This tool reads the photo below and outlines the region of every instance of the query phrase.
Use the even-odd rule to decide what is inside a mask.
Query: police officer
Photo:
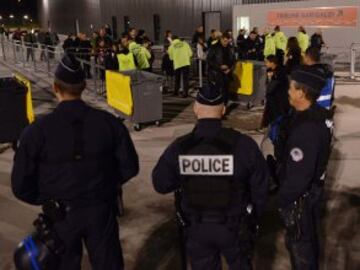
[[[79,62],[69,56],[65,56],[60,62],[55,73],[54,92],[60,103],[53,112],[30,125],[22,134],[16,154],[11,179],[13,192],[17,198],[29,204],[40,205],[52,200],[60,201],[65,207],[67,212],[64,220],[54,224],[54,229],[65,246],[65,251],[61,256],[60,270],[81,269],[82,241],[85,243],[93,269],[112,269],[116,270],[123,269],[123,261],[116,215],[116,205],[118,186],[124,184],[139,172],[138,157],[128,132],[124,125],[112,115],[89,106],[81,100],[81,95],[86,85],[84,80],[85,76]]]
[[[291,73],[291,80],[289,92],[289,100],[294,112],[282,123],[280,130],[280,136],[275,146],[275,155],[279,163],[278,174],[280,185],[278,196],[281,217],[286,229],[286,245],[291,257],[292,270],[314,270],[319,269],[318,260],[319,255],[316,222],[318,218],[318,209],[326,176],[326,169],[330,153],[331,134],[333,126],[332,117],[327,110],[319,106],[316,101],[325,82],[325,78],[322,72],[313,67],[305,66]]]
[[[222,127],[221,119],[225,111],[224,100],[220,90],[211,85],[203,89],[198,93],[194,107],[198,122],[192,132],[178,139],[168,147],[162,155],[153,171],[153,184],[157,192],[164,194],[180,190],[182,194],[181,208],[177,214],[181,213],[185,228],[186,242],[186,250],[191,262],[192,270],[203,270],[221,269],[221,253],[225,258],[231,270],[240,269],[252,269],[250,257],[251,241],[250,224],[249,213],[256,214],[256,218],[263,212],[266,200],[268,181],[266,163],[255,141],[235,130]]]

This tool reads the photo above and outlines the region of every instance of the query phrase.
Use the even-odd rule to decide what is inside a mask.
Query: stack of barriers
[[[163,117],[163,100],[161,88],[164,77],[151,73],[138,70],[120,72],[106,70],[106,81],[107,101],[110,106],[120,113],[121,116],[128,119],[133,123],[134,131],[140,131],[143,123],[154,123],[159,126]]]
[[[19,138],[24,128],[34,121],[34,115],[31,92],[31,82],[19,75],[15,75],[12,77],[0,78],[0,143],[12,143],[13,148],[15,149]]]
[[[234,78],[231,88],[236,95],[236,100],[247,103],[247,108],[250,109],[256,105],[263,105],[264,103],[266,87],[266,67],[264,63],[260,61],[240,61],[236,63],[233,79]]]

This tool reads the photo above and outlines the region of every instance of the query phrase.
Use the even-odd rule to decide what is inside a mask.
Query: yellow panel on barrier
[[[126,115],[131,116],[133,113],[133,101],[131,89],[131,78],[120,73],[112,71],[106,71],[106,81],[107,101],[110,106]]]
[[[235,71],[235,75],[237,76],[239,80],[240,86],[237,90],[237,94],[249,96],[253,94],[254,89],[253,88],[253,77],[254,67],[253,63],[249,62],[238,62],[236,65]]]
[[[31,82],[29,80],[22,76],[18,74],[14,74],[15,78],[19,83],[23,84],[27,88],[26,101],[26,107],[27,117],[30,123],[34,122],[35,118],[33,107],[32,98],[31,86]]]

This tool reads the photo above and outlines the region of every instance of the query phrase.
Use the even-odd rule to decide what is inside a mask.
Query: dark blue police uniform
[[[319,205],[321,201],[326,175],[326,169],[330,153],[330,148],[333,126],[332,116],[330,112],[316,104],[304,111],[294,111],[287,117],[282,122],[280,129],[279,137],[275,144],[275,155],[278,162],[278,177],[280,184],[278,198],[280,210],[280,214],[286,229],[286,245],[291,257],[292,269],[297,270],[315,270],[319,269],[318,262],[319,251],[317,231],[317,223],[319,219]],[[321,86],[325,79],[321,79],[320,75],[314,71],[305,69],[301,69],[292,74],[292,79],[298,81],[307,85],[311,91],[317,91],[320,95]]]
[[[168,147],[162,155],[153,171],[153,184],[157,192],[164,194],[180,190],[182,194],[181,211],[186,224],[185,232],[186,242],[186,250],[193,270],[202,270],[221,269],[221,254],[225,257],[230,269],[252,269],[250,256],[251,240],[248,233],[250,224],[248,213],[250,203],[256,211],[256,218],[263,212],[265,205],[268,185],[266,163],[255,141],[239,132],[222,127],[220,118],[199,119],[194,131],[178,139]],[[211,93],[201,90],[196,101],[204,103],[204,98],[210,104],[216,100]]]
[[[67,210],[65,219],[55,224],[55,230],[65,246],[65,253],[61,255],[60,270],[81,269],[82,245],[83,240],[87,248],[93,269],[123,269],[123,261],[116,216],[116,207],[118,188],[137,174],[139,169],[138,157],[131,139],[125,126],[111,114],[92,108],[79,99],[61,102],[53,112],[30,125],[23,133],[16,153],[12,176],[12,188],[16,197],[29,204],[40,205],[49,200],[56,200],[61,202],[65,205]],[[67,61],[62,65],[72,65]]]

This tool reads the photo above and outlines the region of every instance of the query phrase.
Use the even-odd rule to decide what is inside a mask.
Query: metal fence
[[[60,60],[65,53],[62,47],[58,46],[52,46],[36,43],[27,43],[22,41],[10,40],[1,34],[0,38],[1,42],[0,53],[0,59],[17,69],[21,69],[32,74],[46,74],[50,77],[54,76],[55,70]],[[87,89],[95,93],[102,95],[105,93],[105,85],[104,81],[105,77],[105,67],[97,63],[95,55],[80,53],[79,52],[84,51],[80,48],[73,48],[72,52],[76,57],[88,74],[87,83]],[[193,82],[193,87],[198,88],[203,86],[203,63],[198,58],[194,57],[191,64],[191,78]],[[152,49],[155,56],[153,64],[153,72],[155,73],[162,74],[161,65],[164,50],[162,46],[157,46]],[[164,81],[164,84],[168,85],[168,81]]]
[[[58,46],[50,46],[42,44],[34,43],[33,44],[14,40],[9,40],[4,36],[0,36],[1,45],[0,46],[0,59],[9,65],[17,69],[36,75],[46,75],[49,77],[54,77],[57,65],[65,53],[62,47]],[[90,71],[87,80],[87,89],[100,94],[104,94],[104,79],[105,67],[96,63],[95,61],[95,57],[89,55],[88,60],[83,59],[84,54],[75,52],[74,54],[84,69],[85,66]]]
[[[360,66],[360,43],[354,43],[351,45],[350,52],[350,75],[351,79],[355,79],[355,78],[360,76],[360,71],[358,72],[357,73],[356,68],[359,64]]]

